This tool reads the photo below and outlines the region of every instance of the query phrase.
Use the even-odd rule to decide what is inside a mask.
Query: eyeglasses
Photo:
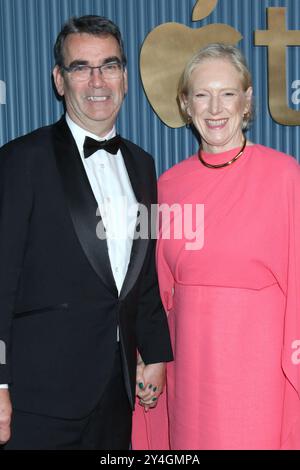
[[[115,62],[111,62],[98,66],[80,65],[76,65],[69,67],[65,66],[61,66],[61,68],[70,74],[70,78],[74,81],[79,82],[88,80],[91,78],[94,69],[98,69],[104,79],[116,79],[121,78],[124,66],[121,62],[113,61]]]

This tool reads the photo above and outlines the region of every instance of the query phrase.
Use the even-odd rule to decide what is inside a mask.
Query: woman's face
[[[195,68],[191,75],[189,85],[189,93],[186,99],[187,112],[191,117],[194,125],[200,134],[202,141],[203,150],[212,153],[217,153],[235,148],[241,146],[243,142],[242,125],[243,115],[250,110],[252,91],[251,86],[245,91],[243,90],[241,74],[227,59],[206,59]]]

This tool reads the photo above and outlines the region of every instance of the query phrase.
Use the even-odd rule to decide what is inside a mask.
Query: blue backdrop
[[[56,100],[52,89],[51,72],[53,65],[53,55],[52,50],[55,39],[62,25],[70,16],[88,14],[98,14],[107,16],[119,25],[124,37],[128,59],[129,92],[119,118],[118,127],[121,134],[141,145],[155,157],[158,174],[197,150],[197,143],[191,132],[187,128],[171,129],[164,125],[154,113],[143,91],[139,73],[139,52],[146,35],[154,28],[163,23],[172,21],[182,23],[194,29],[212,23],[226,23],[239,30],[243,37],[240,46],[245,54],[253,74],[256,105],[256,117],[249,136],[255,142],[270,146],[291,154],[300,160],[300,143],[299,128],[280,125],[273,121],[268,110],[267,47],[254,46],[254,30],[267,30],[266,13],[268,7],[287,7],[287,29],[300,29],[300,0],[219,0],[215,10],[206,18],[200,22],[192,23],[191,16],[195,0],[0,0],[0,145],[16,137],[43,125],[49,124],[57,120],[63,111],[61,103]],[[287,64],[288,82],[288,96],[290,107],[297,110],[300,106],[292,102],[292,83],[300,79],[300,62],[299,47],[290,47]]]

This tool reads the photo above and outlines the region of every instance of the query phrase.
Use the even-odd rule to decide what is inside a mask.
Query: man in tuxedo
[[[165,362],[173,359],[166,319],[160,301],[154,259],[155,242],[149,235],[140,237],[151,217],[150,206],[156,203],[156,180],[153,160],[147,153],[131,142],[116,135],[115,122],[127,90],[126,60],[118,27],[106,18],[95,16],[73,18],[65,24],[54,47],[56,64],[52,75],[58,94],[65,99],[66,114],[56,124],[39,129],[4,146],[0,151],[0,339],[6,345],[6,362],[0,365],[0,442],[8,449],[128,449],[130,444],[131,420],[136,390],[137,350],[141,357],[138,378],[138,388],[141,401],[146,407],[154,406],[164,384]],[[139,220],[138,208],[147,208],[149,220]]]

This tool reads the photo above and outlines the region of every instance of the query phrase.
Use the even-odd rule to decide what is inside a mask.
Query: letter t
[[[274,120],[281,124],[288,125],[300,125],[300,112],[292,109],[288,106],[287,97],[286,60],[286,50],[287,46],[300,46],[300,30],[286,30],[286,8],[268,8],[268,30],[261,31],[259,30],[255,32],[255,45],[262,46],[268,46],[269,89],[269,104],[270,112]]]

